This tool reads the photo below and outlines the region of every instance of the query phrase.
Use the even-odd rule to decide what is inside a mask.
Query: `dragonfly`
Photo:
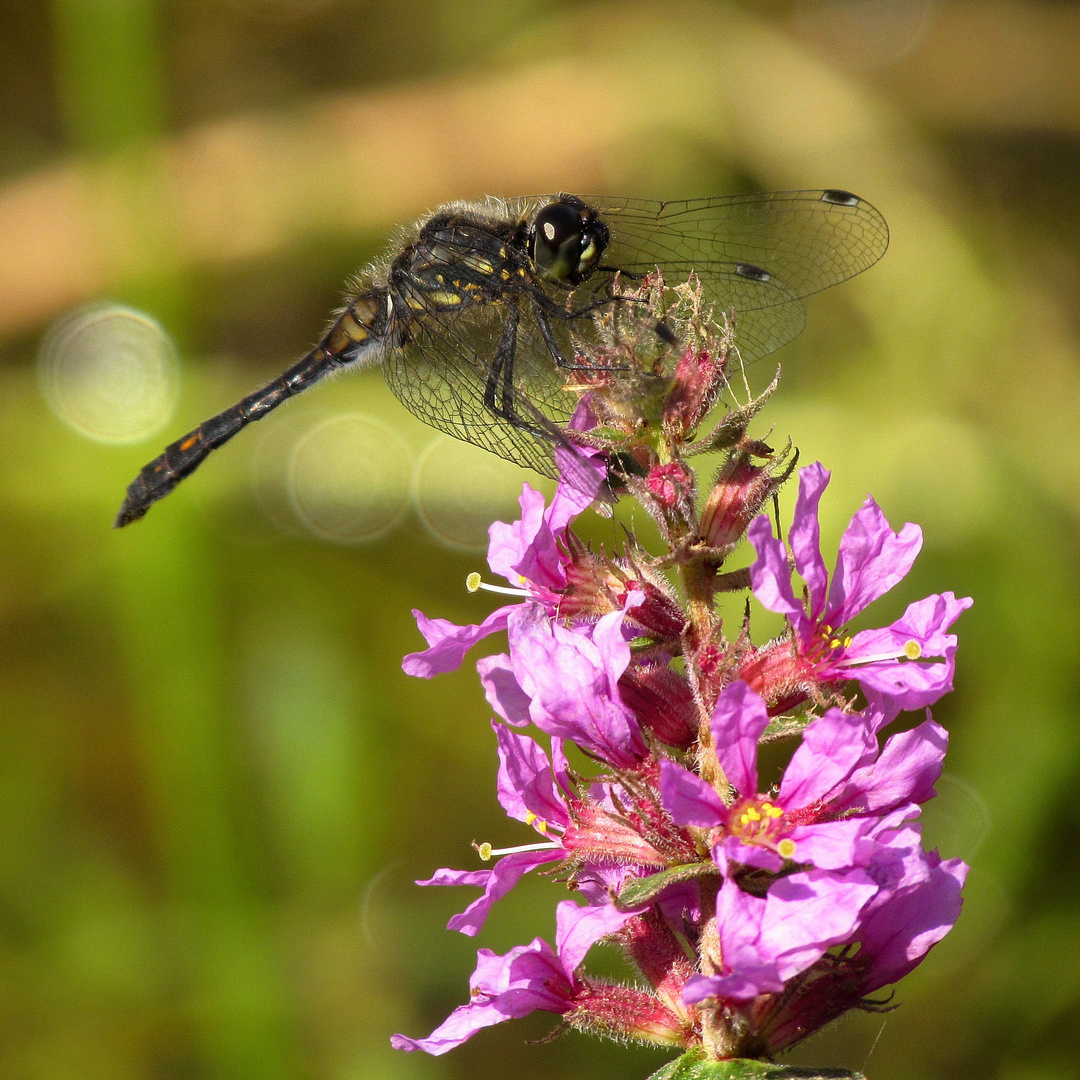
[[[554,448],[566,441],[565,426],[580,398],[572,391],[579,350],[598,334],[594,313],[620,301],[618,281],[639,281],[658,270],[668,282],[696,275],[707,301],[735,319],[737,348],[745,364],[769,354],[794,338],[805,326],[803,298],[862,273],[885,253],[889,236],[885,219],[871,204],[846,190],[822,189],[664,201],[562,194],[447,204],[404,233],[391,251],[351,281],[345,302],[316,346],[284,373],[166,447],[131,483],[114,525],[121,528],[138,519],[196,469],[212,451],[292,397],[337,370],[379,365],[397,399],[424,423],[547,476],[556,476]]]

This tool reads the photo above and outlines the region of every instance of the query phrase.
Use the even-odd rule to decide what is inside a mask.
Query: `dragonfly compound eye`
[[[566,203],[551,203],[539,211],[534,222],[531,251],[537,270],[543,275],[560,280],[579,281],[578,268],[583,256],[584,225],[579,211]]]

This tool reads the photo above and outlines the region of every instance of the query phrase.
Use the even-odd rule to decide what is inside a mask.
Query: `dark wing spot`
[[[762,268],[749,264],[737,263],[734,269],[736,274],[750,280],[765,283],[771,279],[771,275]]]
[[[821,196],[821,201],[837,205],[850,206],[857,206],[861,201],[859,197],[847,191],[839,189],[824,190]]]

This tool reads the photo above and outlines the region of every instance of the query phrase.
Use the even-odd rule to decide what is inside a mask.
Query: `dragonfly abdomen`
[[[347,365],[377,358],[386,342],[388,310],[385,290],[373,290],[350,301],[316,347],[284,373],[229,408],[205,421],[195,429],[171,444],[153,461],[144,467],[130,485],[114,525],[118,529],[143,516],[152,504],[166,495],[183,479],[194,471],[211,451],[230,439],[247,425],[260,419],[287,399],[301,392],[326,375]]]

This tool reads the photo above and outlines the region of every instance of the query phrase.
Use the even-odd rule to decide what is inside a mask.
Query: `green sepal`
[[[720,875],[716,865],[710,862],[701,862],[676,866],[649,876],[632,880],[623,887],[616,899],[616,907],[623,910],[635,908],[651,902],[665,889],[672,885],[697,878]]]
[[[709,1060],[698,1050],[692,1050],[664,1066],[651,1076],[648,1080],[865,1080],[864,1075],[843,1069],[811,1068],[786,1066],[754,1059]]]

